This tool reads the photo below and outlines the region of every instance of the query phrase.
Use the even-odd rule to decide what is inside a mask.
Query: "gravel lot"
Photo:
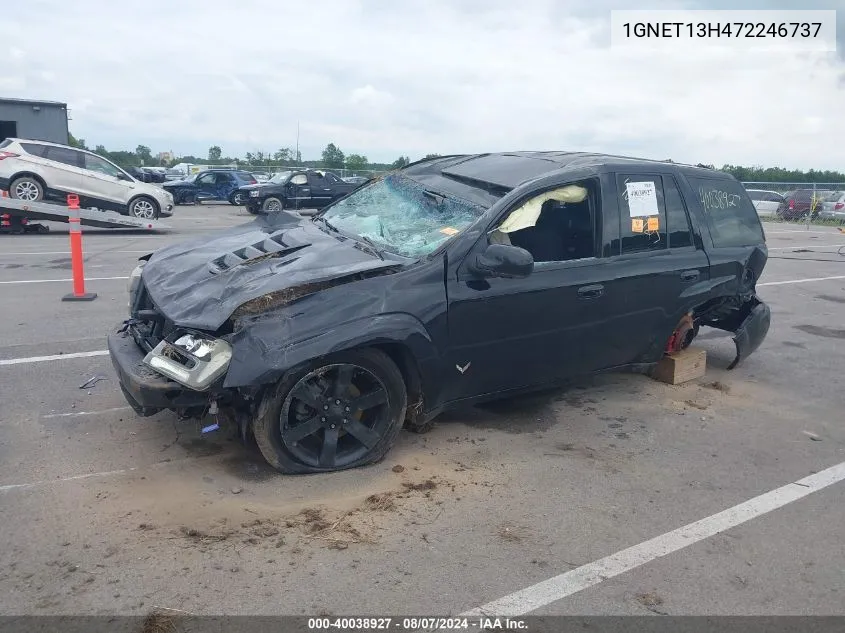
[[[285,477],[268,470],[259,454],[230,439],[225,429],[202,436],[199,421],[181,422],[171,413],[138,419],[122,399],[105,348],[105,332],[127,314],[126,277],[141,253],[188,237],[250,220],[244,210],[226,205],[178,206],[169,232],[154,236],[95,229],[85,231],[87,289],[100,295],[90,304],[59,301],[72,287],[66,225],[53,225],[50,235],[0,236],[0,294],[4,333],[0,347],[0,608],[3,614],[144,614],[156,605],[205,614],[459,614],[713,514],[845,461],[845,258],[835,253],[845,236],[833,228],[766,225],[771,255],[759,292],[773,309],[773,325],[764,346],[732,373],[724,370],[734,354],[730,337],[705,329],[697,344],[709,352],[706,379],[675,387],[632,375],[607,375],[552,392],[444,415],[431,433],[419,436],[403,432],[385,463],[332,475]],[[836,483],[792,503],[538,608],[536,614],[845,614],[845,483]],[[87,390],[78,387],[96,374],[108,377]],[[37,356],[100,353],[39,362]]]

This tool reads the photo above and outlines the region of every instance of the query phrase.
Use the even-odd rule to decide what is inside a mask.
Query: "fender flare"
[[[233,355],[223,384],[224,388],[255,388],[275,383],[286,373],[307,362],[330,354],[355,348],[391,344],[404,346],[417,363],[424,394],[430,381],[430,372],[424,368],[439,360],[439,354],[428,332],[420,321],[407,313],[393,313],[358,318],[301,338],[291,337],[290,320],[284,318],[254,322],[233,335],[230,342],[233,349]]]

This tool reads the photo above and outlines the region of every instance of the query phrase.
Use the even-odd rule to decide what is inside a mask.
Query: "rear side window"
[[[618,176],[619,198],[621,205],[621,254],[689,247],[693,245],[692,236],[687,209],[674,178],[668,175],[632,175],[622,174]]]
[[[46,153],[44,156],[46,159],[54,161],[76,167],[80,167],[79,153],[71,149],[67,148],[50,146],[46,146]]]
[[[692,237],[687,209],[673,177],[663,176],[666,211],[669,235],[668,240],[670,248],[688,247],[693,245]]]
[[[701,178],[690,176],[686,177],[697,196],[708,222],[715,246],[720,247],[746,246],[760,244],[765,242],[761,224],[757,213],[745,190],[739,182],[734,180]]]
[[[33,143],[21,143],[21,146],[28,154],[41,157],[45,157],[47,146]]]
[[[10,145],[13,142],[9,139],[4,139],[6,140],[0,141],[0,149],[2,149]]]
[[[660,175],[638,175],[619,174],[617,180],[621,214],[621,250],[622,254],[650,251],[663,250],[668,247],[666,228],[666,213],[662,182]]]

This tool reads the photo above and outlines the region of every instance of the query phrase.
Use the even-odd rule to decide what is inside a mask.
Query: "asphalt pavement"
[[[106,332],[127,314],[126,278],[139,256],[161,246],[253,219],[244,210],[227,205],[178,206],[169,232],[156,235],[92,229],[84,231],[86,289],[99,295],[93,302],[61,302],[72,286],[66,225],[53,225],[49,235],[0,236],[0,302],[3,319],[0,367],[0,614],[144,614],[157,605],[200,614],[458,614],[501,600],[534,614],[845,614],[845,557],[841,526],[845,521],[845,441],[843,375],[845,368],[845,257],[836,253],[845,236],[832,228],[766,224],[771,256],[758,290],[773,310],[773,325],[763,347],[733,371],[726,371],[734,346],[724,333],[704,329],[696,344],[709,352],[706,378],[674,387],[637,375],[606,375],[546,393],[446,414],[429,434],[403,433],[383,464],[336,474],[292,477],[269,471],[257,451],[234,442],[227,429],[202,435],[203,421],[179,421],[171,412],[139,419],[123,401],[105,349]],[[105,377],[87,389],[79,386],[95,376]]]

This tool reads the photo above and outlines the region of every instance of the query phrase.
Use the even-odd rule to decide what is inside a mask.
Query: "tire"
[[[339,471],[380,462],[394,443],[404,423],[407,404],[407,392],[401,372],[386,354],[378,350],[365,348],[336,353],[314,360],[287,374],[262,397],[253,425],[253,432],[260,451],[270,466],[283,473],[298,474]],[[348,383],[341,377],[344,369],[352,375]],[[362,401],[369,406],[356,410],[356,401]],[[332,445],[336,448],[334,453],[325,449]]]
[[[36,202],[44,199],[44,187],[40,181],[36,178],[31,176],[22,176],[11,182],[9,189],[9,197],[22,200],[29,202]]]
[[[229,199],[230,204],[236,206],[244,206],[247,201],[247,197],[240,193],[234,192]]]
[[[160,212],[159,204],[151,198],[144,196],[139,196],[131,201],[128,207],[128,215],[132,217],[147,219],[158,219]]]
[[[277,212],[283,210],[285,205],[283,199],[275,196],[272,196],[265,199],[262,204],[261,209],[263,212],[268,213]]]

